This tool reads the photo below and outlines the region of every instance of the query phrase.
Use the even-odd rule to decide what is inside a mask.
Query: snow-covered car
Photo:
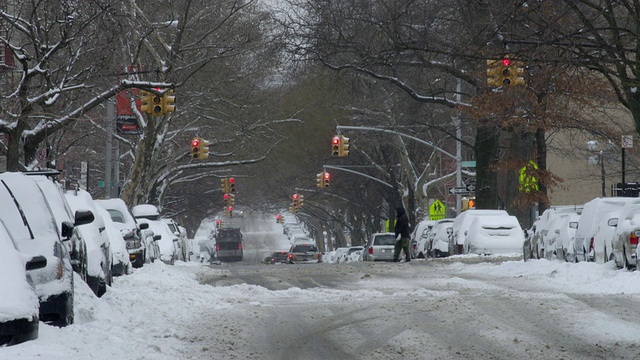
[[[454,220],[452,224],[453,233],[451,237],[451,242],[449,246],[449,255],[460,254],[465,252],[464,246],[466,242],[467,233],[471,224],[476,217],[485,216],[508,216],[508,213],[504,210],[495,210],[474,209],[470,210],[467,210],[459,214]]]
[[[0,218],[3,222],[6,229],[13,239],[18,250],[25,255],[41,255],[46,258],[47,264],[44,268],[28,270],[27,274],[33,281],[39,300],[39,320],[53,325],[62,326],[72,324],[74,320],[74,302],[73,269],[69,252],[67,246],[63,243],[63,239],[68,240],[75,226],[81,226],[95,220],[91,212],[80,211],[75,213],[75,225],[67,222],[62,224],[60,234],[48,203],[35,181],[22,173],[5,172],[0,174]]]
[[[360,261],[362,261],[364,248],[363,246],[351,246],[344,260],[344,262],[349,263]]]
[[[373,233],[363,251],[363,261],[393,261],[396,238],[395,233],[389,232],[384,233]]]
[[[189,261],[189,256],[191,251],[189,248],[187,236],[185,228],[180,226],[175,220],[167,218],[163,218],[173,235],[178,238],[176,245],[178,246],[178,250],[179,260],[184,261]]]
[[[450,256],[450,238],[453,232],[453,219],[441,219],[436,222],[429,234],[429,240],[427,248],[427,253],[429,257],[440,258]]]
[[[0,300],[0,346],[18,344],[38,337],[39,325],[38,309],[39,305],[38,297],[31,281],[26,275],[26,270],[38,269],[46,267],[46,258],[42,256],[28,256],[19,252],[13,240],[0,219],[0,291],[1,295]]]
[[[600,219],[604,218],[613,211],[618,210],[626,206],[633,206],[640,205],[640,198],[622,197],[610,197],[606,198],[596,198],[586,203],[583,208],[576,233],[574,249],[565,249],[569,257],[578,261],[593,261],[594,251],[590,250],[591,242],[591,238],[595,235]],[[629,255],[634,256],[635,251],[630,251]],[[630,263],[635,265],[635,259]]]
[[[554,206],[546,209],[534,223],[532,227],[533,232],[525,244],[526,250],[524,251],[530,252],[530,256],[535,259],[550,258],[555,249],[546,249],[546,245],[550,242],[548,237],[552,235],[555,228],[552,231],[549,227],[552,222],[558,217],[570,214],[581,214],[582,210],[582,206],[562,205],[564,206]]]
[[[417,258],[425,258],[424,246],[429,236],[431,230],[437,221],[433,220],[423,220],[418,223],[411,235],[411,243],[412,257]]]
[[[579,214],[569,214],[567,217],[563,217],[557,220],[559,222],[558,226],[554,228],[552,236],[555,240],[554,244],[556,256],[563,261],[568,261],[570,260],[566,255],[565,249],[574,248],[575,240],[575,234],[577,229],[580,216]]]
[[[157,259],[161,259],[161,252],[159,246],[159,240],[161,239],[161,235],[156,235],[150,227],[149,220],[147,219],[141,218],[136,220],[137,225],[140,229],[140,236],[142,244],[141,245],[145,247],[144,254],[145,263],[153,263]],[[135,242],[129,246],[133,248],[137,248],[137,243],[135,243],[136,239],[134,237],[130,237],[128,241],[132,240]]]
[[[619,218],[615,223],[615,233],[612,240],[612,256],[619,268],[623,268],[630,269],[637,268],[637,252],[640,234],[640,206],[636,200],[628,203],[620,210]]]
[[[481,216],[475,217],[468,229],[466,240],[464,245],[465,253],[484,255],[507,254],[520,253],[524,242],[524,233],[516,217],[514,216],[495,215],[491,216]]]
[[[97,212],[104,222],[105,226],[105,231],[109,239],[112,253],[112,276],[118,276],[131,274],[132,270],[132,265],[130,261],[130,258],[125,239],[123,237],[121,232],[112,219],[110,214],[100,203],[95,203]]]
[[[142,232],[143,230],[148,229],[148,224],[141,226],[137,223],[126,204],[122,199],[116,198],[111,199],[98,199],[94,201],[99,204],[108,211],[115,227],[120,231],[121,235],[125,241],[130,262],[134,268],[141,268],[145,262],[151,262],[152,256],[147,250],[149,247],[148,241]]]
[[[160,239],[156,241],[160,254],[160,259],[167,264],[174,265],[175,261],[179,260],[179,248],[176,243],[180,240],[178,238],[171,230],[164,219],[160,215],[159,211],[154,205],[146,204],[142,204],[132,207],[132,213],[139,223],[143,218],[149,225],[149,230],[153,231],[154,237],[160,234]]]
[[[342,262],[342,260],[347,254],[349,250],[349,247],[340,247],[335,250],[332,258],[332,262],[334,263],[338,263]]]
[[[108,287],[112,285],[113,277],[112,268],[113,256],[111,246],[103,218],[99,215],[91,195],[85,190],[78,189],[64,192],[65,198],[73,211],[90,211],[96,219],[91,223],[78,226],[81,235],[85,240],[87,247],[87,283],[94,293],[99,297],[105,294]]]
[[[62,224],[66,222],[73,224],[75,216],[64,195],[64,191],[60,183],[56,182],[51,178],[43,175],[31,175],[28,177],[34,180],[42,191],[50,207],[58,228],[59,233],[62,233]],[[67,246],[70,253],[71,260],[74,271],[79,274],[82,280],[86,282],[87,278],[87,269],[88,263],[86,242],[79,230],[79,227],[74,227],[72,232],[69,235],[69,240],[64,242]]]

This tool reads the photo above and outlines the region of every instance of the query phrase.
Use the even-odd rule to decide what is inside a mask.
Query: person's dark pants
[[[394,252],[394,261],[398,261],[399,259],[400,254],[401,250],[404,250],[406,261],[410,261],[411,258],[409,246],[409,238],[400,238],[402,239],[396,241],[395,243]]]

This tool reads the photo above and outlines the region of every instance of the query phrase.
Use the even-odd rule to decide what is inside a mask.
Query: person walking
[[[410,230],[408,218],[404,208],[399,206],[396,210],[396,217],[395,232],[396,240],[394,250],[394,262],[398,262],[401,250],[404,250],[406,261],[408,263],[411,259],[409,244],[410,236]]]

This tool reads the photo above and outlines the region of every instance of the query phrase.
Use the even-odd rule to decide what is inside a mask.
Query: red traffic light
[[[233,211],[233,207],[231,206],[228,207],[229,212],[232,212]]]
[[[506,58],[502,60],[502,63],[504,67],[506,67],[510,66],[511,62],[510,59]]]
[[[218,218],[216,221],[216,224],[220,224],[221,222],[220,218],[219,220]]]
[[[223,196],[224,199],[227,200],[228,200],[229,196],[229,194],[225,193]]]
[[[334,137],[332,140],[332,144],[334,145],[338,145],[340,142],[340,141],[339,137]]]
[[[229,178],[229,182],[230,184],[234,184],[235,180],[234,178]]]
[[[280,219],[281,217],[280,213],[279,215],[278,213],[276,216],[277,219]]]
[[[293,194],[292,198],[294,199],[292,200],[298,200],[298,194]]]
[[[330,174],[327,172],[324,173],[324,178],[325,180],[329,180],[330,178]]]
[[[191,146],[194,147],[198,147],[199,145],[199,140],[195,139],[193,140],[192,141]]]

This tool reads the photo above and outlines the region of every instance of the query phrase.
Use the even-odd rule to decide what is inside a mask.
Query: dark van
[[[243,252],[242,235],[239,228],[223,228],[218,230],[216,238],[216,251],[218,260],[223,262],[238,261],[243,261]]]

